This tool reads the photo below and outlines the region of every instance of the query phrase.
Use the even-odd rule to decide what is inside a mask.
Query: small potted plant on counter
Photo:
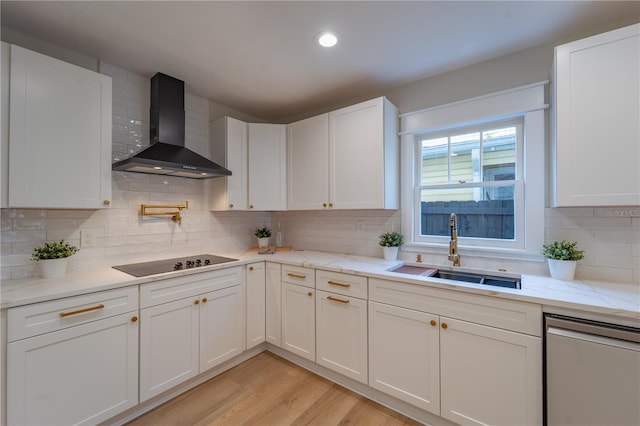
[[[40,264],[43,278],[52,278],[61,277],[66,274],[68,258],[80,250],[76,247],[61,239],[59,242],[47,242],[42,246],[34,248],[31,258]]]
[[[550,274],[552,278],[563,280],[573,280],[575,272],[577,261],[584,258],[584,251],[577,249],[577,242],[569,242],[564,240],[562,241],[554,241],[543,245],[541,254],[547,258]]]
[[[258,247],[261,247],[260,248],[269,246],[269,240],[271,236],[271,230],[270,228],[265,226],[266,227],[256,229],[255,233],[254,234],[258,239]]]
[[[395,231],[387,232],[379,235],[379,245],[383,247],[383,254],[385,260],[390,260],[394,261],[397,259],[398,251],[399,247],[404,243],[403,235]]]

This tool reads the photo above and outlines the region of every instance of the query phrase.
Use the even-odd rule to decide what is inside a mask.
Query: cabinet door
[[[329,113],[330,133],[329,164],[330,196],[333,207],[339,209],[398,208],[398,173],[399,169],[396,114],[395,108],[382,97]]]
[[[640,169],[637,162],[640,157],[640,59],[640,24],[635,25],[556,47],[555,61],[555,206],[640,206]]]
[[[265,341],[265,308],[265,262],[260,262],[247,265],[246,295],[246,348],[249,349]]]
[[[141,310],[140,365],[140,398],[142,402],[164,391],[169,389],[198,374],[199,338],[199,308],[200,300],[194,297],[163,304]]]
[[[211,124],[211,134],[212,160],[223,165],[228,169],[232,171],[232,175],[227,177],[205,180],[210,197],[210,208],[215,211],[238,210],[246,210],[248,206],[247,190],[248,188],[247,161],[247,123],[230,117],[224,117]]]
[[[309,360],[315,361],[316,348],[315,341],[316,337],[315,330],[315,298],[314,289],[289,283],[282,283],[282,348]]]
[[[84,208],[93,209],[106,207],[110,204],[111,192],[111,116],[112,105],[111,78],[16,46],[11,45],[9,157],[9,207],[40,208]]]
[[[366,300],[340,295],[323,291],[316,291],[316,302],[317,363],[360,382],[367,384],[368,371],[367,356],[367,304]]]
[[[135,313],[129,313],[9,343],[7,349],[7,425],[45,425],[96,424],[106,420],[138,404],[138,323],[131,320]]]
[[[330,207],[329,198],[329,114],[321,115],[287,125],[288,208],[294,210],[318,210]]]
[[[250,210],[285,210],[287,198],[286,183],[286,125],[255,123],[248,123],[248,162],[249,166],[248,173],[249,184],[248,193]]]
[[[282,301],[281,282],[281,264],[273,263],[266,262],[266,269],[265,300],[266,319],[265,332],[267,342],[279,347],[282,347],[281,330]]]
[[[391,395],[399,399],[436,414],[440,414],[440,370],[438,317],[430,314],[375,302],[369,302],[369,386]]]
[[[540,338],[448,318],[442,317],[440,335],[441,357],[441,416],[462,425],[484,425],[488,424],[533,425],[542,424],[542,347]]]
[[[200,315],[200,372],[207,370],[243,352],[245,347],[245,313],[244,308],[245,304],[244,285],[240,285],[204,294],[201,298]]]

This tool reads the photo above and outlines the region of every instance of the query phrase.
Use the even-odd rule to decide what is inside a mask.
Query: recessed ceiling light
[[[335,33],[328,31],[324,31],[326,32],[319,33],[317,36],[317,40],[320,45],[324,47],[332,47],[336,45],[338,41],[338,39]]]

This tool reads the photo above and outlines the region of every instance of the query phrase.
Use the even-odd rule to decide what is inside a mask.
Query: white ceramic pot
[[[269,242],[270,238],[268,237],[264,237],[262,238],[258,238],[258,247],[265,247],[269,246]]]
[[[42,275],[45,278],[57,278],[62,277],[66,275],[68,260],[68,258],[61,258],[59,259],[42,259],[37,262],[40,264]]]
[[[395,261],[397,259],[399,247],[382,247],[383,249],[383,255],[385,260]]]
[[[576,261],[556,260],[552,259],[548,259],[548,265],[551,277],[555,279],[569,281],[574,279],[575,271],[577,263]]]

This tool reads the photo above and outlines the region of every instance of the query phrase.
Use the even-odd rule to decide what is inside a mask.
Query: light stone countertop
[[[6,308],[144,283],[247,264],[256,261],[270,261],[291,265],[322,269],[445,289],[540,304],[546,312],[567,310],[607,316],[635,326],[640,326],[640,286],[633,284],[624,284],[588,281],[562,281],[543,276],[522,275],[522,289],[511,289],[396,273],[387,270],[403,264],[420,265],[411,262],[389,261],[375,258],[309,251],[294,251],[265,255],[247,253],[240,255],[216,254],[240,259],[234,262],[137,278],[111,268],[74,272],[58,279],[29,278],[2,282],[0,308]],[[488,273],[500,274],[495,271],[484,271]],[[441,269],[450,265],[439,265]]]

